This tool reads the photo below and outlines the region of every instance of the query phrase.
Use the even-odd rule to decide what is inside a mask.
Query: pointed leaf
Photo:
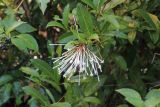
[[[67,30],[68,27],[68,23],[69,19],[70,8],[68,4],[64,9],[63,14],[63,24]]]
[[[94,27],[91,15],[83,5],[79,4],[77,8],[77,12],[78,20],[81,30],[89,36],[93,33],[93,27]]]

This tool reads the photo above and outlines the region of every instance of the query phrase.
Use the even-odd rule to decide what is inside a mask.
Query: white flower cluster
[[[56,64],[58,61],[58,65],[57,65],[52,69],[58,68],[59,73],[63,73],[63,75],[64,77],[69,79],[76,73],[78,73],[80,77],[80,75],[86,76],[89,75],[91,76],[96,75],[98,78],[98,82],[99,80],[98,72],[100,72],[98,71],[102,72],[101,66],[101,62],[102,64],[103,62],[104,61],[99,58],[83,44],[80,44],[80,45],[72,47],[71,49],[68,49],[68,51],[64,52],[61,57],[56,58],[56,60],[52,63]],[[80,78],[79,78],[79,79],[80,82]]]

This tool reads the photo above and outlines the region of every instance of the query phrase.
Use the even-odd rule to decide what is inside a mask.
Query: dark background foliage
[[[80,107],[151,107],[158,107],[160,100],[160,93],[159,89],[160,77],[160,20],[159,22],[160,14],[160,0],[0,0],[0,106],[3,107]],[[57,70],[51,68],[54,66],[52,58],[59,56],[64,52],[66,47],[71,46],[77,41],[87,44],[91,50],[99,56],[104,59],[103,72],[99,74],[100,78],[100,82],[98,82],[96,77],[87,77],[86,79],[82,79],[80,85],[77,84],[78,78],[77,74],[70,79],[72,80],[67,80],[57,73]],[[65,43],[65,46],[50,46],[49,43]],[[77,30],[74,26],[75,22],[73,16],[73,14],[76,18]],[[74,32],[78,30],[78,34]],[[80,37],[76,36],[80,34]]]

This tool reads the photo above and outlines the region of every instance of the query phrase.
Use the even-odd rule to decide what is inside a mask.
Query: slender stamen
[[[60,63],[54,67],[53,68],[53,69],[58,68],[58,72],[60,73],[64,72],[63,76],[67,78],[68,78],[68,80],[77,72],[78,72],[79,78],[78,84],[79,83],[80,85],[80,83],[81,74],[83,78],[86,78],[87,75],[94,76],[92,75],[96,75],[98,79],[98,81],[100,80],[99,77],[98,73],[99,71],[102,72],[101,65],[102,62],[103,64],[103,60],[102,60],[98,57],[84,45],[82,43],[81,45],[75,46],[71,48],[67,49],[67,51],[63,53],[61,57],[55,58],[54,64],[58,62]],[[53,44],[56,45],[58,44]]]

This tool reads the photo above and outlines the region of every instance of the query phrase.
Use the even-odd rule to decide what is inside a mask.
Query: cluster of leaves
[[[0,0],[0,69],[1,73],[0,82],[0,106],[11,106],[9,105],[22,106],[27,105],[30,107],[89,107],[94,106],[111,107],[115,106],[122,107],[128,107],[130,104],[136,107],[155,107],[160,104],[159,89],[154,89],[149,91],[150,87],[158,88],[158,84],[160,67],[159,52],[160,54],[160,23],[159,19],[160,15],[158,9],[160,6],[159,0],[76,0],[17,0],[13,1],[5,0]],[[81,84],[78,86],[79,77],[75,75],[69,80],[67,80],[60,75],[56,69],[52,69],[53,65],[52,57],[60,56],[66,49],[81,43],[87,45],[94,53],[104,58],[103,71],[100,75],[100,82],[97,81],[96,77],[88,77],[85,79],[81,78]],[[65,46],[50,46],[49,43],[54,43],[65,44]],[[121,96],[117,93],[124,95],[125,99]]]

